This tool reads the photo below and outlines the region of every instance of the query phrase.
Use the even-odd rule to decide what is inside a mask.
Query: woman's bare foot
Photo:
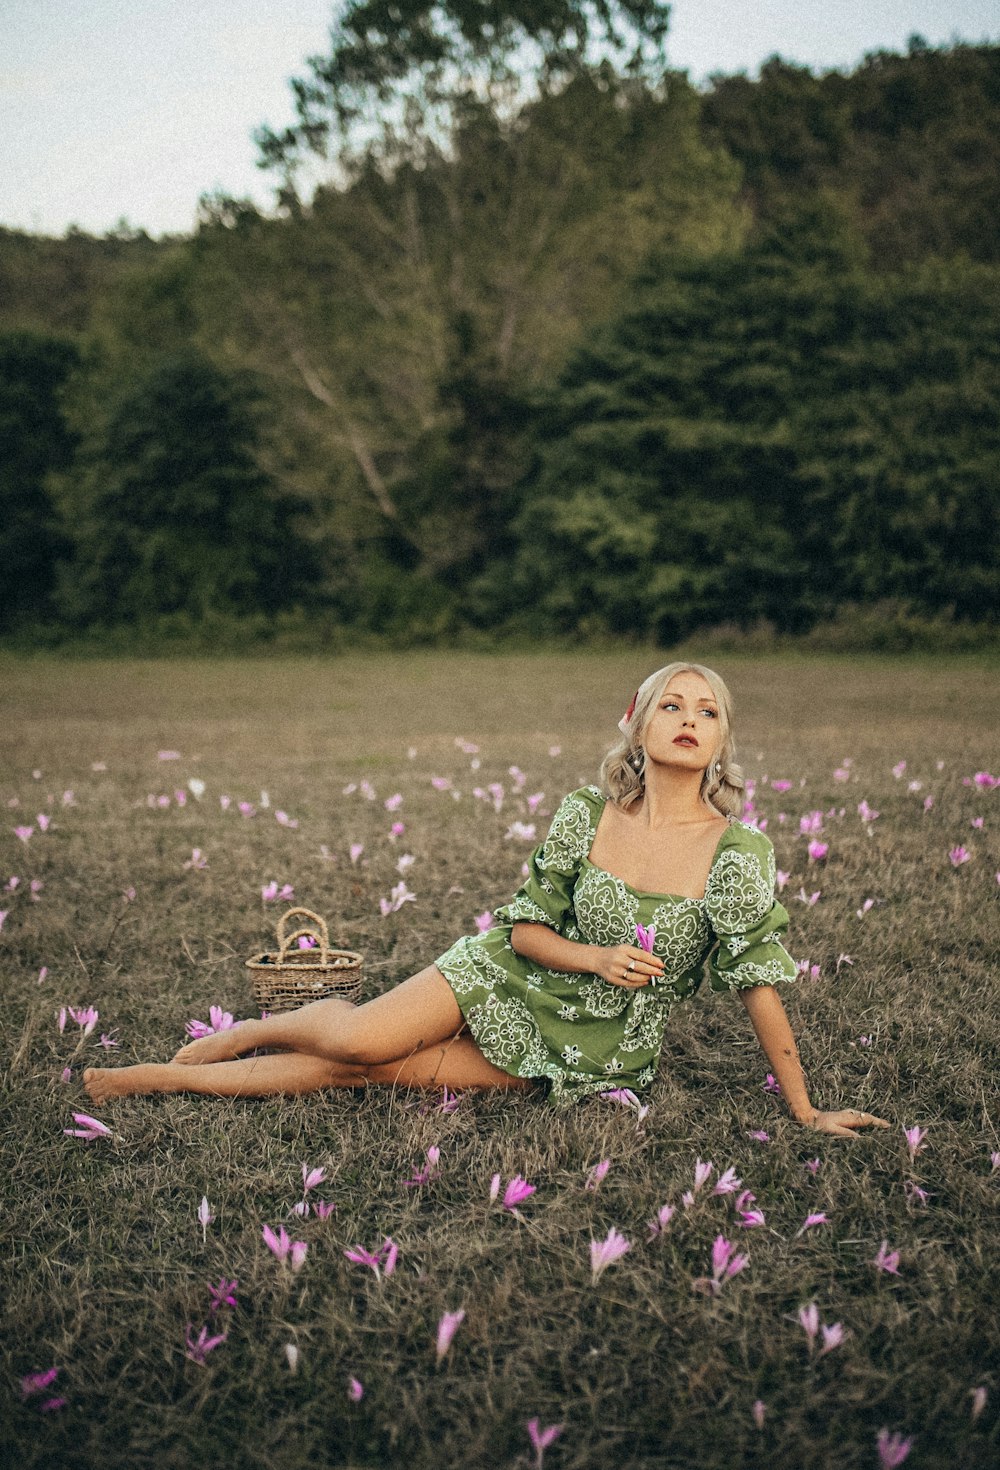
[[[172,1062],[184,1065],[197,1065],[234,1059],[256,1048],[262,1042],[254,1039],[254,1030],[260,1023],[248,1019],[231,1028],[196,1039],[182,1046],[172,1058]]]
[[[115,1068],[87,1068],[83,1075],[83,1084],[93,1103],[99,1105],[111,1098],[149,1093],[163,1090],[165,1067],[161,1064],[147,1064]]]

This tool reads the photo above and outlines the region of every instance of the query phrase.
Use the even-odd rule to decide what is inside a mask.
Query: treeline
[[[297,83],[302,125],[260,145],[284,180],[277,218],[231,198],[206,198],[194,236],[160,243],[122,231],[105,240],[0,234],[1,631],[26,638],[119,627],[183,631],[226,624],[265,635],[281,626],[420,642],[478,632],[671,640],[718,625],[800,634],[827,624],[972,627],[986,639],[1000,609],[1000,234],[1000,46],[959,46],[871,56],[850,76],[770,61],[757,81],[721,77],[699,93],[679,74],[589,58],[503,106],[487,90],[451,97],[444,142],[440,110],[392,115],[392,77],[346,66],[360,43],[342,36],[328,67]],[[312,147],[333,154],[336,178],[301,196],[301,165]],[[356,138],[372,84],[387,97],[392,129]]]

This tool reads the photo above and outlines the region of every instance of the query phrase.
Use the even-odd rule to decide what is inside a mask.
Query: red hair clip
[[[618,723],[622,733],[628,734],[628,727],[635,709],[639,691],[637,689],[625,714]]]

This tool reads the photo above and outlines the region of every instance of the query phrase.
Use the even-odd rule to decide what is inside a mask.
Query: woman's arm
[[[805,1078],[794,1038],[780,998],[773,986],[764,984],[739,990],[740,997],[749,1015],[759,1042],[768,1059],[783,1096],[794,1118],[799,1122],[817,1131],[853,1138],[853,1129],[863,1126],[889,1127],[885,1120],[853,1109],[825,1112],[818,1111],[809,1100]]]
[[[518,921],[512,927],[511,944],[515,952],[550,969],[573,973],[594,973],[610,983],[630,988],[639,988],[662,977],[664,970],[663,961],[638,947],[625,945],[606,947],[568,940],[543,924]]]
[[[781,1093],[796,1121],[810,1125],[817,1111],[810,1102],[795,1040],[779,995],[774,986],[763,984],[742,989],[738,993],[749,1015],[758,1040],[770,1063],[772,1071],[781,1088]]]

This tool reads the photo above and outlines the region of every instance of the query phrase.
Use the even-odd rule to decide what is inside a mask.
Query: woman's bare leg
[[[181,1065],[200,1065],[230,1060],[259,1048],[278,1048],[324,1058],[329,1061],[366,1065],[400,1058],[456,1034],[465,1023],[451,987],[438,968],[432,965],[377,998],[356,1007],[341,999],[320,1000],[265,1020],[248,1020],[231,1029],[192,1041],[177,1052],[172,1062]]]
[[[388,1062],[363,1066],[333,1063],[322,1058],[296,1052],[204,1064],[151,1064],[109,1069],[91,1068],[84,1072],[84,1085],[95,1105],[120,1096],[188,1092],[221,1097],[292,1095],[333,1087],[361,1087],[378,1084],[420,1088],[494,1088],[502,1090],[522,1090],[531,1085],[529,1080],[511,1076],[489,1063],[469,1036],[464,1035]]]

